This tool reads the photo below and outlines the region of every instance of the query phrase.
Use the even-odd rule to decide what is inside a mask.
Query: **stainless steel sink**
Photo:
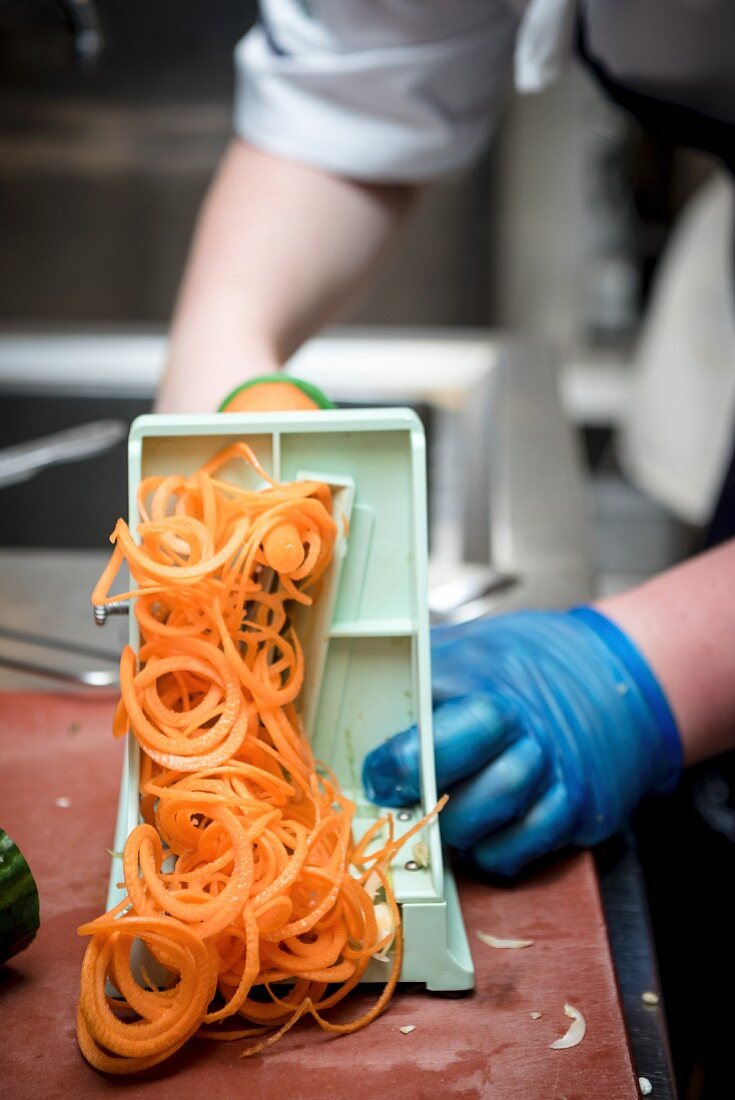
[[[522,606],[555,607],[589,597],[592,586],[585,518],[586,506],[580,463],[558,399],[556,366],[550,352],[533,341],[486,332],[354,330],[312,342],[295,357],[290,369],[319,384],[338,401],[404,404],[427,410],[431,576],[432,589],[451,581],[459,597],[489,610]],[[452,603],[446,590],[444,608]]]
[[[319,385],[338,402],[354,404],[408,404],[418,409],[428,430],[431,604],[437,620],[464,619],[508,608],[561,606],[590,597],[591,585],[582,478],[571,434],[563,418],[557,394],[555,365],[550,354],[534,342],[481,331],[347,329],[311,341],[295,358],[289,368]],[[33,553],[17,549],[18,539],[0,535],[0,628],[71,639],[78,645],[109,649],[117,628],[102,638],[91,622],[88,593],[105,551],[107,527],[125,506],[125,458],[123,446],[109,459],[76,463],[1,492],[16,494],[4,515],[22,519]],[[42,414],[49,429],[89,415],[128,417],[149,407],[166,351],[162,333],[115,333],[0,334],[0,393],[7,423],[18,423],[12,407],[31,411],[26,431],[38,435],[37,418]],[[73,531],[81,501],[93,501],[90,529],[94,543],[65,543],[60,521],[71,517]],[[90,672],[90,656],[61,648],[36,661]],[[44,491],[61,517],[48,546],[48,515],[38,502]],[[0,634],[0,654],[17,654],[19,643]],[[19,672],[4,672],[0,684],[27,682]],[[27,660],[34,656],[30,646],[22,651]]]

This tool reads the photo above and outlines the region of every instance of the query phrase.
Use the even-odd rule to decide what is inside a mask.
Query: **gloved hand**
[[[515,613],[431,632],[435,754],[438,790],[451,796],[439,819],[444,841],[466,853],[485,871],[508,875],[535,858],[566,844],[591,845],[619,830],[636,804],[648,791],[671,789],[682,769],[682,749],[676,725],[665,696],[642,655],[614,623],[589,607],[566,612],[531,612]],[[385,807],[414,804],[420,798],[418,737],[415,725],[372,751],[364,761],[363,780],[368,797]]]

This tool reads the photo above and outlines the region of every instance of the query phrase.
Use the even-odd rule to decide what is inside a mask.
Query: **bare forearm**
[[[651,665],[669,701],[680,729],[686,763],[693,763],[735,746],[735,542],[731,542],[669,571],[630,591],[602,600],[597,606],[634,640]]]
[[[367,284],[411,208],[415,190],[404,186],[371,185],[349,180],[261,152],[235,139],[225,156],[202,209],[174,317],[168,366],[159,395],[158,411],[208,411],[230,390],[245,378],[278,367],[306,338],[345,309]]]

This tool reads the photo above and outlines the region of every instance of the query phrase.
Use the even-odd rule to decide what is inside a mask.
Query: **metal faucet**
[[[100,26],[99,15],[94,0],[55,0],[59,7],[63,9],[71,23],[74,35],[75,55],[77,63],[83,68],[90,69],[95,66],[102,51],[104,42]]]
[[[75,59],[78,66],[85,69],[93,69],[103,49],[104,42],[95,0],[29,0],[30,3],[39,3],[43,8],[56,7],[74,34],[74,47]],[[16,4],[18,0],[0,0],[0,8]]]

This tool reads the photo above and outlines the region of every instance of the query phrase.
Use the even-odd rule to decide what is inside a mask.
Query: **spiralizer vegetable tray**
[[[396,836],[409,829],[437,802],[433,753],[427,579],[427,533],[424,431],[418,417],[409,409],[374,410],[138,417],[129,436],[129,521],[134,532],[138,519],[136,494],[140,480],[151,475],[189,474],[230,442],[246,441],[267,473],[278,480],[320,479],[332,487],[338,537],[334,559],[314,606],[308,609],[298,628],[304,645],[306,676],[301,710],[316,756],[334,770],[343,788],[356,805],[355,839],[385,812],[367,800],[359,779],[365,754],[391,734],[417,721],[420,730],[422,803],[396,814]],[[436,818],[398,854],[391,868],[392,883],[401,909],[406,945],[400,980],[425,983],[429,989],[449,991],[472,988],[474,973],[453,878],[442,851]],[[121,900],[121,852],[130,831],[139,823],[138,793],[139,753],[134,737],[128,733],[122,778],[108,900],[109,907]],[[224,466],[222,476],[252,489],[261,484],[257,474],[241,460]],[[389,961],[372,960],[364,981],[381,981],[388,975]],[[137,620],[130,614],[130,643],[138,648]],[[415,841],[422,842],[421,857],[415,859]]]

